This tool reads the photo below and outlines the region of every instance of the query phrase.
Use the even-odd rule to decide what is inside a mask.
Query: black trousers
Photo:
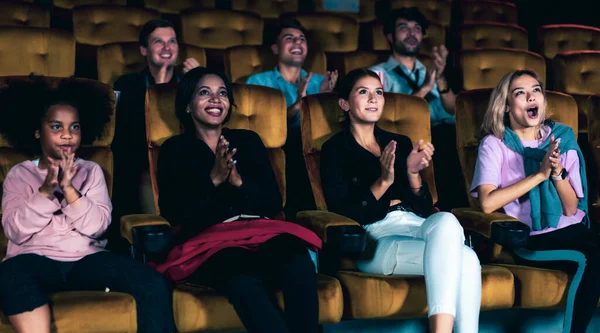
[[[211,287],[224,294],[235,309],[246,329],[250,333],[267,332],[271,333],[288,332],[316,333],[318,329],[318,318],[319,314],[315,267],[309,256],[305,243],[293,236],[284,234],[267,241],[256,252],[240,248],[227,248],[216,253],[188,278],[188,282]],[[286,313],[282,313],[275,300],[274,294],[277,289],[282,289]]]
[[[436,149],[432,159],[434,164],[434,174],[438,196],[438,200],[437,207],[443,211],[449,211],[454,208],[465,207],[469,206],[465,184],[459,159],[456,144],[456,129],[455,125],[449,124],[442,124],[431,128],[432,133],[432,143]]]
[[[600,296],[600,249],[598,240],[598,236],[592,233],[584,224],[581,223],[547,233],[530,237],[527,247],[532,250],[558,250],[558,249],[579,251],[585,255],[586,259],[586,267],[579,286],[576,292],[571,333],[584,333],[592,318],[593,314],[596,309]],[[532,266],[557,269],[571,271],[576,269],[574,262],[542,262],[528,261],[517,257],[517,262]]]
[[[0,264],[0,300],[5,315],[9,316],[31,311],[48,303],[48,294],[63,291],[92,290],[103,291],[108,287],[111,291],[131,294],[136,302],[138,332],[161,333],[173,332],[175,328],[172,309],[172,293],[168,282],[163,276],[148,266],[132,259],[108,252],[99,252],[74,262],[63,262],[50,259],[46,257],[34,254],[24,254],[13,257]],[[110,320],[108,318],[98,320]]]

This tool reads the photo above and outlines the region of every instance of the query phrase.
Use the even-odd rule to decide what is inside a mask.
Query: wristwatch
[[[568,170],[567,172],[566,168],[563,168],[559,176],[552,175],[552,179],[556,181],[560,181],[566,179],[568,176]]]

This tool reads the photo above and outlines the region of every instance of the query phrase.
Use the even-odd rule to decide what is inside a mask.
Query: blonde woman
[[[584,160],[573,132],[569,127],[546,119],[546,93],[538,74],[529,70],[518,70],[506,75],[492,92],[482,127],[485,136],[481,141],[470,194],[478,198],[484,212],[488,213],[500,210],[529,226],[531,230],[527,248],[531,250],[575,250],[585,254],[586,266],[575,296],[571,332],[585,332],[598,302],[600,294],[600,286],[597,282],[600,278],[600,253],[596,236],[591,233],[587,225],[587,189]]]

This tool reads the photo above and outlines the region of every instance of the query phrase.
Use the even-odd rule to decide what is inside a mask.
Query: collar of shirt
[[[382,65],[387,72],[392,71],[397,67],[400,66],[401,69],[408,75],[412,75],[417,71],[422,71],[426,70],[426,67],[417,59],[415,59],[415,65],[413,71],[409,71],[405,66],[400,63],[392,56],[390,56],[386,62]]]
[[[150,86],[155,84],[155,80],[151,73],[148,66],[144,70],[145,81],[146,87],[147,88]],[[168,82],[173,83],[177,83],[181,80],[181,76],[174,68],[172,77],[170,81]]]
[[[277,66],[275,66],[275,67],[273,70],[273,74],[275,78],[275,79],[279,80],[280,79],[288,83],[289,84],[296,86],[298,85],[299,81],[307,76],[307,72],[303,69],[301,69],[300,80],[295,84],[290,83],[284,79],[280,72],[279,71]]]
[[[344,130],[344,135],[345,149],[348,151],[354,151],[358,150],[362,151],[366,151],[366,149],[359,145],[349,128],[347,128]],[[383,149],[391,140],[390,134],[382,130],[375,124],[374,131],[374,135],[377,141]],[[355,156],[350,154],[349,156]]]

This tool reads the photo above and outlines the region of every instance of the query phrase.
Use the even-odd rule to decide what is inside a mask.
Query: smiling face
[[[422,28],[419,23],[413,21],[409,21],[404,18],[398,18],[396,21],[395,29],[393,33],[387,35],[388,40],[392,45],[394,52],[395,52],[401,55],[412,56],[417,55],[423,38]]]
[[[376,123],[381,117],[385,103],[382,84],[379,79],[369,76],[365,76],[357,81],[350,92],[348,100],[340,99],[339,104],[342,109],[348,112],[351,123]]]
[[[545,97],[542,90],[541,84],[536,79],[529,75],[523,75],[514,79],[509,88],[508,105],[508,111],[511,129],[515,131],[538,126],[545,117]]]
[[[35,134],[36,138],[39,138],[42,152],[42,158],[49,157],[55,160],[61,160],[63,152],[74,153],[79,148],[81,141],[81,130],[78,111],[73,106],[58,104],[50,107],[46,116],[42,122],[40,129]]]
[[[140,51],[143,56],[147,58],[148,65],[157,68],[161,68],[165,66],[174,66],[178,56],[178,44],[176,34],[173,28],[168,27],[166,28],[156,28],[148,37],[148,47],[140,46]]]
[[[198,82],[196,90],[193,95],[189,106],[192,118],[197,130],[204,128],[217,128],[221,126],[230,110],[230,102],[224,81],[218,76],[213,74],[209,74],[202,77]]]
[[[293,28],[284,28],[279,35],[276,43],[272,45],[272,50],[274,54],[278,56],[278,62],[293,66],[302,66],[306,58],[308,49],[306,38],[301,30]]]

